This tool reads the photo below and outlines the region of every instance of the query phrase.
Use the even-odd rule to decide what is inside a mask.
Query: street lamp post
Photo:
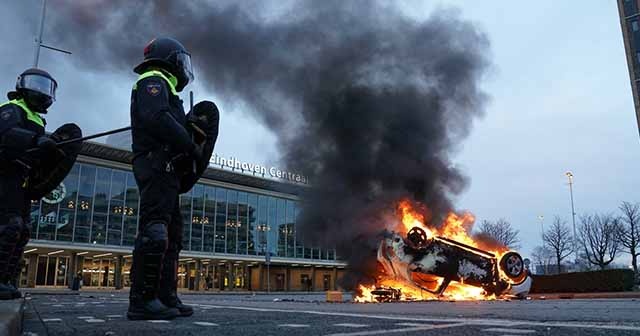
[[[575,214],[576,216],[574,205],[573,188],[572,190],[573,180],[573,176],[572,172],[569,171],[564,174],[567,176],[569,183],[570,192],[571,206],[572,215],[573,233],[573,245],[575,257],[575,262],[577,265],[578,259],[578,251],[576,243],[577,243],[577,235],[576,231]]]
[[[39,33],[35,39],[34,64],[34,68],[38,67],[40,55],[40,48],[43,47],[55,51],[67,54],[73,54],[69,51],[65,50],[51,46],[43,44],[43,37],[45,20],[46,14],[47,0],[43,0],[42,5],[40,22],[38,31]]]
[[[544,227],[543,220],[544,222],[544,217],[543,215],[539,215],[538,218],[540,221],[541,229],[541,233],[542,243],[544,247]]]

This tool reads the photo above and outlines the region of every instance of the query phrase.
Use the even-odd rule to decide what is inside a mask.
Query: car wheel
[[[509,252],[502,256],[500,261],[500,265],[501,269],[506,276],[514,283],[518,283],[522,281],[526,278],[526,274],[524,266],[524,262],[522,258],[518,253],[514,252]]]

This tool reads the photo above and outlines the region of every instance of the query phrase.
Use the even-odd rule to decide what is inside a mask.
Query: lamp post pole
[[[571,206],[572,217],[573,231],[573,246],[575,257],[575,262],[577,265],[578,259],[578,251],[576,243],[577,243],[577,235],[576,228],[575,215],[576,215],[574,206],[573,187],[572,189],[573,183],[573,176],[572,172],[569,171],[564,174],[567,176],[569,183],[570,192]]]
[[[540,220],[541,230],[541,234],[542,244],[544,245],[545,241],[544,243],[544,217],[543,215],[539,215],[538,218]]]

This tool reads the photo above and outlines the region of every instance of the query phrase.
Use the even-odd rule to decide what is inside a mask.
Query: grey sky
[[[525,254],[540,243],[540,225],[537,215],[545,215],[545,225],[549,225],[554,215],[560,215],[570,223],[569,193],[564,172],[570,170],[574,173],[576,210],[578,214],[595,211],[616,211],[621,200],[639,202],[640,145],[615,1],[560,2],[547,0],[531,2],[479,1],[442,1],[405,1],[397,3],[409,15],[421,21],[437,6],[454,6],[487,33],[491,41],[493,69],[483,84],[491,99],[484,119],[476,123],[471,134],[455,156],[456,162],[471,179],[471,185],[456,203],[458,208],[471,210],[479,220],[505,217],[520,230]],[[77,68],[74,57],[42,50],[40,66],[51,72],[60,82],[58,101],[47,116],[49,130],[69,121],[77,122],[86,134],[127,125],[130,87],[136,75],[128,68],[116,73],[89,72]],[[217,102],[222,112],[221,132],[216,152],[223,155],[233,155],[244,160],[270,164],[278,160],[274,136],[243,112],[243,102],[227,101],[195,84],[196,99],[211,99]],[[0,59],[0,91],[5,92],[12,88],[17,74],[33,63],[33,45],[40,5],[40,0],[25,0],[19,9],[13,1],[2,0],[2,6],[11,8],[0,12],[0,29],[5,33],[0,36],[2,55]],[[197,72],[198,55],[193,55]]]

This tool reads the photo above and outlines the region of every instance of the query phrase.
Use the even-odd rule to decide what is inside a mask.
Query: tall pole
[[[46,13],[46,0],[43,0],[41,14],[41,18],[39,28],[39,34],[36,39],[35,42],[34,69],[38,67],[39,60],[40,48],[42,44],[43,33],[44,29],[44,24]]]
[[[543,247],[544,247],[545,242],[544,241],[544,227],[543,220],[544,222],[544,217],[543,215],[539,215],[538,218],[540,220],[541,230],[541,235]]]
[[[565,174],[568,177],[570,190],[571,204],[572,215],[573,233],[573,245],[575,257],[575,262],[577,265],[578,259],[577,238],[575,216],[576,215],[574,205],[574,200],[572,187],[573,183],[573,175],[570,171]]]

